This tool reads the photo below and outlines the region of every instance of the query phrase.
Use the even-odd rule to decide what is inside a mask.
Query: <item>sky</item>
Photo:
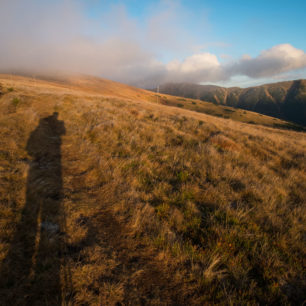
[[[239,86],[244,87],[279,81],[306,78],[306,17],[306,0],[243,0],[162,0],[158,1],[114,0],[0,0],[0,72],[40,74],[65,73],[73,73],[93,75],[145,88],[152,88],[167,82],[189,82],[201,84],[214,84],[224,86]]]

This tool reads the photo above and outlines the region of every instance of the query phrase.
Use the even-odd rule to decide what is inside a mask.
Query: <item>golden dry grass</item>
[[[72,75],[63,76],[45,77],[46,80],[29,78],[11,75],[0,75],[0,80],[2,79],[8,88],[12,89],[11,85],[18,81],[18,86],[24,90],[34,87],[43,89],[45,92],[47,88],[51,92],[55,90],[74,94],[84,95],[85,93],[89,95],[102,95],[105,97],[111,97],[122,98],[130,101],[147,102],[175,107],[215,116],[240,122],[254,124],[258,124],[270,127],[274,127],[286,129],[301,130],[305,131],[305,127],[300,126],[296,124],[267,116],[250,111],[214,104],[200,100],[179,97],[163,94],[157,94],[153,92],[133,87],[119,83],[99,78],[87,76],[70,76]]]
[[[190,305],[217,304],[302,304],[305,299],[305,268],[306,138],[304,133],[247,124],[150,102],[145,90],[138,93],[127,87],[99,91],[99,85],[79,80],[79,84],[49,82],[22,78],[1,76],[3,94],[0,100],[0,241],[1,281],[0,298],[4,305]],[[45,210],[44,215],[24,213],[29,189],[35,190],[33,202],[57,182],[44,176],[49,166],[44,162],[40,168],[33,168],[27,145],[31,134],[43,119],[57,111],[66,131],[61,137],[61,164],[62,196],[58,198],[46,197],[40,204]],[[53,233],[39,230],[43,218],[60,226],[60,230]],[[33,251],[27,253],[23,248],[24,241],[31,241]],[[35,150],[48,151],[48,144],[42,141]],[[29,180],[29,168],[37,172],[37,180]],[[40,137],[52,137],[52,130],[48,129]],[[45,189],[40,193],[40,183]]]

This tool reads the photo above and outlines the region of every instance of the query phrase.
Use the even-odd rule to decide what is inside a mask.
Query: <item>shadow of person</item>
[[[26,148],[28,154],[32,157],[28,173],[26,191],[26,202],[21,214],[12,243],[1,270],[1,283],[7,288],[3,297],[6,305],[14,304],[23,305],[61,305],[61,285],[60,281],[61,253],[63,242],[61,230],[64,222],[60,207],[62,195],[61,141],[61,136],[65,134],[65,127],[63,121],[58,120],[58,112],[50,116],[41,119],[38,126],[31,134],[28,140]]]

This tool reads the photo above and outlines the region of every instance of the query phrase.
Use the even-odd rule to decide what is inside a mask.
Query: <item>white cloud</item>
[[[306,67],[306,55],[304,51],[296,48],[289,44],[283,44],[272,47],[271,49],[262,51],[258,57],[252,58],[247,55],[243,56],[236,64],[231,65],[228,69],[228,73],[231,75],[242,74],[254,78],[272,76],[281,73],[303,68]]]
[[[208,53],[199,53],[186,58],[182,61],[175,60],[170,62],[166,65],[166,69],[164,79],[164,81],[173,82],[202,82],[208,80],[217,80],[220,76],[221,66],[215,54]]]
[[[203,53],[199,54],[195,54],[189,57],[188,57],[182,62],[181,63],[177,61],[171,62],[167,65],[168,70],[171,71],[185,73],[191,73],[196,72],[200,70],[215,69],[219,67],[220,65],[216,55],[208,53]]]

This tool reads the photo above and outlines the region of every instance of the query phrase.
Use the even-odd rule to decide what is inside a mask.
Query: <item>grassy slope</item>
[[[200,100],[168,96],[164,95],[159,95],[159,99],[157,96],[151,101],[155,100],[165,105],[183,108],[189,110],[211,115],[240,122],[252,124],[258,124],[270,127],[274,127],[278,128],[298,130],[304,130],[306,129],[297,124],[260,114],[254,112],[236,108],[226,106],[211,104],[213,103],[205,102]]]
[[[191,99],[168,95],[158,94],[153,94],[152,92],[105,80],[97,78],[89,77],[87,78],[71,78],[68,82],[75,88],[89,91],[101,94],[143,101],[147,101],[170,106],[178,107],[211,115],[246,123],[259,124],[271,127],[300,130],[304,128],[296,124],[254,112],[226,106],[217,105],[197,99]]]
[[[283,303],[300,304],[305,298],[305,244],[306,136],[301,133],[242,123],[144,101],[155,100],[155,96],[114,83],[101,91],[98,83],[80,79],[60,84],[16,78],[11,80],[4,77],[0,80],[4,94],[0,99],[0,222],[0,250],[1,270],[0,299],[7,304],[56,304],[60,301],[76,305],[121,304],[160,304],[251,303]],[[25,149],[30,133],[37,127],[39,119],[55,112],[59,112],[59,118],[65,122],[66,133],[62,138],[62,169],[64,196],[61,202],[60,218],[50,209],[48,213],[50,221],[58,222],[62,231],[51,235],[43,232],[38,235],[25,228],[23,240],[36,235],[36,246],[41,239],[45,250],[44,260],[39,267],[26,278],[22,278],[25,258],[15,233],[21,222],[30,157]],[[14,256],[20,259],[12,269],[8,269]],[[35,254],[30,259],[35,263]],[[48,199],[51,208],[53,200]]]
[[[119,83],[99,78],[82,76],[76,77],[67,76],[60,78],[55,76],[54,80],[49,79],[48,86],[54,89],[60,87],[74,92],[77,91],[85,92],[90,95],[101,94],[108,97],[114,97],[143,102],[146,101],[190,110],[240,122],[264,125],[264,126],[299,130],[304,128],[293,123],[292,123],[260,114],[251,111],[238,109],[226,106],[217,105],[207,102],[195,99],[191,99],[162,94],[157,94],[150,91],[132,87]],[[39,80],[35,80],[22,77],[14,77],[26,86],[46,86],[46,82]],[[3,75],[2,76],[8,80],[12,77]]]

